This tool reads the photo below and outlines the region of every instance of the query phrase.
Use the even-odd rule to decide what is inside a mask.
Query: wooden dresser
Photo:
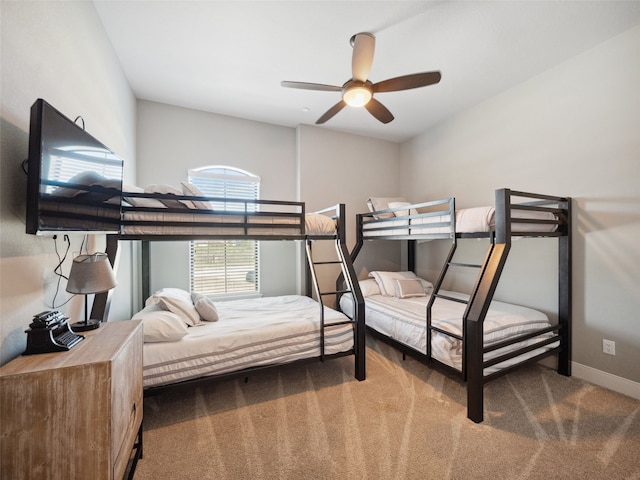
[[[142,358],[143,334],[141,321],[113,321],[104,323],[96,330],[82,333],[86,338],[68,351],[24,356],[20,356],[0,368],[0,451],[2,479],[66,479],[119,480],[125,475],[131,458],[134,467],[142,447],[143,392],[142,385]]]

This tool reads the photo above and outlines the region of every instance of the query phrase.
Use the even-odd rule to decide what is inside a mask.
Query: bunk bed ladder
[[[306,256],[308,261],[311,278],[315,294],[320,307],[320,320],[321,326],[320,333],[321,339],[320,343],[321,351],[321,360],[324,361],[325,351],[325,328],[345,324],[355,324],[355,319],[346,320],[342,322],[332,322],[325,325],[324,308],[325,297],[330,296],[339,296],[346,293],[353,294],[353,287],[349,280],[345,289],[328,291],[321,291],[319,285],[316,267],[323,265],[340,265],[343,277],[347,279],[352,277],[345,272],[346,264],[346,258],[348,258],[348,252],[343,248],[344,246],[339,240],[335,240],[334,243],[338,259],[326,261],[316,261],[313,259],[312,246],[312,239],[306,239]]]
[[[457,247],[457,240],[454,238],[440,274],[435,284],[427,305],[427,338],[431,338],[432,332],[436,332],[441,333],[458,340],[464,343],[466,324],[465,320],[469,309],[469,305],[475,297],[479,282],[486,270],[486,266],[493,251],[494,239],[492,234],[488,251],[482,264],[476,264],[457,262],[453,261]],[[465,312],[462,319],[462,327],[463,331],[462,335],[457,335],[445,330],[432,326],[432,309],[433,305],[438,298],[447,300],[467,305]],[[474,269],[479,270],[478,276],[473,291],[468,300],[440,293],[441,288],[450,267]],[[467,380],[466,364],[465,359],[466,351],[463,347],[462,370],[462,374],[463,380]],[[427,340],[427,358],[430,363],[431,360],[431,342]]]
[[[510,241],[505,241],[502,235],[498,240],[495,235],[491,233],[484,261],[480,264],[463,263],[452,261],[458,244],[454,240],[439,277],[434,285],[434,289],[427,305],[427,338],[431,338],[432,332],[438,332],[459,340],[463,342],[462,363],[462,379],[467,382],[468,417],[475,422],[481,422],[483,418],[483,407],[484,367],[483,322],[491,302],[510,248]],[[432,306],[438,298],[465,304],[466,308],[462,318],[462,336],[454,334],[448,331],[431,325]],[[440,293],[442,284],[450,267],[478,269],[478,274],[468,300],[463,299]],[[431,342],[427,341],[427,357],[431,361]]]

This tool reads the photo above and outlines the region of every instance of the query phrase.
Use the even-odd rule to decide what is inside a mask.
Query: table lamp
[[[115,287],[117,284],[114,273],[107,255],[99,252],[92,254],[81,254],[74,258],[72,264],[68,280],[66,291],[70,293],[85,295],[85,318],[84,322],[77,322],[71,325],[72,331],[85,331],[95,329],[100,326],[101,319],[89,319],[88,312],[87,295],[105,292]]]

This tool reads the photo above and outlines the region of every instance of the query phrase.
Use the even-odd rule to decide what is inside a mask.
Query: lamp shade
[[[92,254],[81,254],[74,258],[72,264],[66,289],[68,293],[83,294],[92,294],[105,292],[113,288],[117,285],[116,279],[107,255],[103,253],[96,253]]]

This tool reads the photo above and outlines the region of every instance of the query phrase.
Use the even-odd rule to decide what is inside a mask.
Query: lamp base
[[[85,322],[83,321],[72,324],[71,327],[72,331],[77,332],[86,331],[95,329],[99,328],[101,321],[94,319],[90,319]]]

